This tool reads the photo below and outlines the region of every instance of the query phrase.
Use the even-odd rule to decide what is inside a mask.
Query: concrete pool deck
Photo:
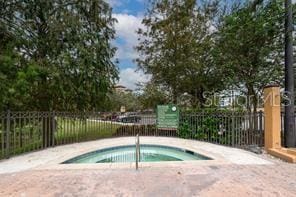
[[[191,140],[160,137],[140,137],[141,144],[155,144],[173,146],[190,150],[213,158],[213,160],[206,160],[181,162],[141,163],[140,170],[136,171],[133,163],[121,164],[59,164],[62,162],[73,157],[92,151],[112,146],[135,144],[135,137],[128,137],[124,138],[114,138],[74,144],[56,147],[11,158],[7,160],[0,161],[0,196],[106,196],[238,196],[296,196],[296,165],[286,163],[265,155],[257,155],[247,151]]]

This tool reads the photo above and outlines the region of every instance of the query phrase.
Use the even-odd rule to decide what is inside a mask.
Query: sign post
[[[285,91],[287,95],[288,100],[287,98],[285,105],[284,130],[285,138],[285,145],[289,148],[296,147],[296,136],[294,115],[295,117],[294,110],[294,79],[293,56],[293,11],[292,4],[291,0],[285,0],[285,8],[286,12],[285,17]]]
[[[177,129],[179,125],[179,110],[177,106],[170,104],[168,105],[158,105],[157,108],[157,128],[160,129]]]
[[[121,106],[120,108],[120,112],[123,113],[127,112],[126,111],[126,107],[125,106]]]

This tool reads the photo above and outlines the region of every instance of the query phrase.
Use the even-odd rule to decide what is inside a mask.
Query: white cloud
[[[122,5],[122,1],[118,0],[105,0],[105,2],[110,3],[108,4],[112,7],[118,7]]]
[[[128,60],[124,62],[130,62],[138,57],[138,53],[134,48],[138,43],[138,36],[136,32],[139,28],[143,28],[142,22],[143,16],[137,15],[128,14],[128,11],[123,10],[123,12],[113,14],[113,17],[117,19],[118,23],[115,24],[115,27],[117,39],[114,43],[118,49],[116,55],[120,62],[122,60]],[[125,68],[120,69],[120,76],[119,84],[125,86],[130,89],[135,90],[137,87],[136,83],[144,83],[150,81],[150,76],[145,74],[141,71],[136,71],[133,64],[131,65],[124,65]],[[114,4],[117,0],[112,0]]]
[[[125,68],[127,69],[122,69],[120,72],[120,79],[119,84],[125,86],[130,89],[134,90],[137,88],[136,84],[139,83],[144,83],[149,81],[150,80],[150,76],[149,75],[145,75],[142,71],[135,71],[135,69],[131,68]]]
[[[115,24],[115,28],[117,36],[119,39],[115,43],[118,48],[117,54],[117,58],[122,59],[134,59],[139,56],[138,55],[134,48],[137,45],[138,41],[138,36],[136,32],[139,28],[144,27],[141,23],[143,17],[141,16],[136,16],[124,13],[121,13],[117,14],[113,14],[113,17],[117,19],[118,23]]]

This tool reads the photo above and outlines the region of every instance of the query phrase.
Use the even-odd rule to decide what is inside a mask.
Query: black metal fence
[[[284,132],[285,132],[284,127],[285,115],[284,111],[281,111],[281,142],[282,146],[285,146],[286,145],[285,141]],[[295,125],[296,123],[296,113],[295,111],[294,117]]]
[[[251,146],[255,146],[262,147],[264,144],[264,117],[261,111],[257,113],[235,112],[219,112],[203,113],[205,112],[197,113],[186,113],[181,116],[182,117],[178,131],[179,136],[184,138],[195,139],[199,140],[223,145],[248,149],[250,145]]]
[[[60,145],[112,137],[131,136],[138,134],[141,136],[159,136],[176,137],[200,140],[230,146],[244,148],[251,145],[263,146],[263,133],[264,120],[262,112],[252,114],[233,112],[192,113],[180,113],[179,129],[159,128],[158,129],[156,115],[152,113],[148,114],[142,114],[116,115],[113,113],[85,112],[11,112],[9,111],[0,113],[0,159],[23,153]]]

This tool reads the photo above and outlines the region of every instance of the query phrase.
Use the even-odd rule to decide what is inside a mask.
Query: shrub
[[[192,131],[188,122],[186,121],[182,123],[181,123],[177,131],[178,138],[179,137],[186,139],[191,138]]]
[[[155,126],[157,125],[125,125],[118,127],[115,134],[113,135],[115,136],[134,136],[138,134],[141,136],[169,136],[173,137],[177,136],[176,131],[177,130],[169,129],[159,129]]]

